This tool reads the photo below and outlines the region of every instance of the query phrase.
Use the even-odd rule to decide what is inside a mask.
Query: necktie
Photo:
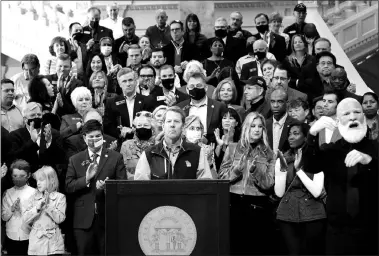
[[[100,156],[96,153],[95,152],[92,156],[93,160],[93,163],[97,164],[97,158]]]

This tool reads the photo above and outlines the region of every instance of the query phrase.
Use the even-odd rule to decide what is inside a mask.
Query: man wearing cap
[[[136,44],[138,45],[139,37],[135,35],[135,31],[136,27],[134,21],[131,17],[126,17],[122,20],[122,24],[123,36],[115,40],[114,47],[114,51],[119,53],[117,57],[120,59],[123,68],[127,66],[128,50],[130,46]]]
[[[258,39],[262,39],[267,42],[268,46],[268,51],[275,55],[276,60],[281,61],[286,57],[286,51],[287,49],[286,45],[285,38],[269,30],[269,19],[267,14],[263,13],[260,13],[256,15],[254,20],[256,25],[256,28],[258,32],[258,33],[252,36],[256,37]]]
[[[105,27],[99,25],[100,18],[101,16],[101,12],[99,8],[95,7],[92,7],[88,9],[87,16],[88,17],[89,25],[82,28],[86,39],[84,41],[87,45],[87,50],[92,50],[93,53],[99,50],[99,40],[103,37],[109,37],[113,39],[113,32],[112,30]]]
[[[290,42],[291,42],[293,35],[298,34],[304,35],[304,27],[307,23],[306,24],[305,19],[307,15],[307,10],[306,6],[302,3],[300,3],[296,5],[294,9],[294,15],[296,19],[296,22],[289,26],[284,29],[283,32],[288,34],[290,37]],[[319,34],[316,28],[317,35]],[[314,35],[315,37],[317,36],[315,35]],[[291,49],[291,47],[288,48]]]
[[[115,2],[107,5],[107,9],[108,15],[109,17],[103,20],[100,20],[100,24],[103,26],[112,30],[114,38],[118,38],[122,36],[123,35],[122,28],[121,23],[122,25],[122,19],[118,17],[119,9],[118,4]]]
[[[14,104],[22,110],[25,106],[29,99],[28,85],[33,78],[39,74],[40,70],[40,64],[39,60],[37,56],[33,54],[26,54],[21,61],[21,65],[23,71],[14,75],[11,79],[14,83],[14,93],[15,95]]]
[[[162,48],[170,43],[171,39],[170,28],[170,26],[166,24],[168,17],[165,11],[161,9],[160,9],[156,11],[156,16],[155,16],[157,24],[152,26],[148,27],[145,34],[149,37],[152,49],[157,48]]]
[[[250,108],[246,110],[246,115],[250,113],[251,112],[257,112],[265,117],[265,119],[269,118],[271,116],[270,105],[268,101],[266,100],[265,96],[267,88],[266,82],[265,81],[262,77],[258,76],[255,76],[251,77],[247,80],[241,81],[245,83],[244,89],[244,93],[247,101],[250,101]]]

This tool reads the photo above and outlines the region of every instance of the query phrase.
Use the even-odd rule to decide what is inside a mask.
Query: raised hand
[[[334,130],[337,126],[336,121],[331,118],[332,117],[323,116],[313,124],[309,132],[314,136],[318,134],[319,132],[325,128],[327,128],[331,130]]]
[[[172,105],[176,104],[176,97],[175,95],[171,90],[168,95],[165,95],[165,99],[166,98],[165,102],[167,105],[168,106],[174,106]]]
[[[52,125],[48,124],[44,126],[44,133],[46,144],[50,144],[52,141],[52,137],[51,126]]]
[[[223,139],[220,138],[220,132],[219,128],[216,128],[214,132],[214,133],[216,140],[218,146],[223,146],[224,144],[224,143]]]
[[[30,132],[31,140],[34,142],[36,142],[38,138],[38,133],[37,129],[34,128],[34,122],[33,120],[30,124]]]
[[[372,160],[372,157],[366,154],[360,152],[356,150],[352,150],[347,154],[344,162],[345,162],[346,167],[352,167],[359,163],[365,165],[369,164]]]
[[[280,159],[281,169],[283,169],[287,170],[288,166],[288,165],[284,157],[282,152],[279,150],[278,151],[278,158]]]
[[[299,171],[301,167],[300,164],[302,157],[302,150],[301,147],[295,155],[294,167],[296,171]]]

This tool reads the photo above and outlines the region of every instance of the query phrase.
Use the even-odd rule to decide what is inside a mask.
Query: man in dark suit
[[[48,165],[53,166],[55,170],[57,165],[64,163],[64,152],[62,146],[62,142],[58,131],[52,129],[50,124],[42,124],[42,108],[40,104],[33,102],[29,102],[23,111],[25,127],[12,131],[9,135],[9,140],[12,145],[11,149],[2,149],[11,151],[14,158],[17,159],[22,159],[30,163],[32,172],[34,172],[43,165]],[[35,186],[35,180],[29,180],[33,182]]]
[[[83,42],[87,44],[87,50],[92,51],[92,53],[96,52],[100,52],[100,48],[99,41],[102,37],[109,37],[113,39],[111,40],[114,40],[113,36],[113,32],[112,30],[105,27],[99,25],[100,18],[101,12],[99,8],[93,6],[89,8],[87,12],[87,16],[89,21],[89,25],[84,27],[83,28],[83,32],[85,36],[83,38]]]
[[[83,127],[83,138],[88,147],[87,149],[77,154],[70,158],[66,179],[66,189],[67,193],[72,194],[74,201],[73,221],[74,235],[77,247],[78,255],[105,255],[105,181],[109,179],[112,180],[126,180],[126,171],[122,155],[115,151],[106,149],[103,143],[103,129],[101,123],[95,120],[89,120]]]
[[[78,77],[83,80],[84,78],[85,69],[88,62],[88,59],[87,48],[86,44],[82,42],[83,38],[83,28],[80,23],[76,22],[74,22],[69,25],[69,39],[67,40],[71,48],[71,51],[70,56],[72,61],[76,63]]]
[[[273,54],[278,61],[282,61],[285,59],[286,55],[286,49],[287,51],[286,45],[285,38],[269,30],[269,19],[267,15],[263,13],[259,13],[255,18],[256,28],[258,30],[258,34],[252,35],[258,39],[262,39],[266,41],[269,46],[269,47],[268,51]]]
[[[58,105],[55,113],[60,117],[67,114],[73,114],[77,112],[71,100],[71,94],[74,89],[78,87],[83,86],[83,82],[77,79],[73,76],[69,75],[71,67],[71,60],[69,55],[65,54],[60,54],[58,57],[56,66],[57,68],[57,73],[52,75],[47,75],[46,77],[54,87],[58,93],[57,96],[57,101]]]
[[[122,21],[122,29],[124,34],[125,35],[121,37],[116,39],[114,45],[114,49],[113,51],[118,53],[117,57],[120,59],[122,67],[126,67],[127,63],[128,53],[129,46],[137,44],[138,46],[139,38],[139,37],[135,35],[135,29],[136,27],[134,21],[131,17],[125,17]]]
[[[160,77],[162,86],[154,86],[150,93],[150,94],[156,101],[156,106],[164,105],[171,106],[190,98],[190,96],[180,91],[174,86],[175,76],[174,68],[170,65],[163,65],[160,70]],[[151,66],[147,66],[142,69],[139,75],[144,75],[141,73],[145,73],[145,75],[154,75],[152,82],[156,81],[155,80],[155,70]]]
[[[64,142],[65,147],[66,151],[66,158],[68,159],[72,156],[86,149],[87,147],[84,140],[82,135],[81,134],[77,134],[67,138]],[[83,122],[85,123],[88,121],[92,120],[96,120],[100,122],[102,124],[103,122],[102,117],[98,111],[94,109],[89,109],[83,117]],[[103,135],[105,148],[110,149],[115,149],[117,152],[117,142],[116,138],[113,137],[106,134]]]
[[[238,59],[247,54],[246,47],[246,38],[241,38],[233,37],[232,34],[228,34],[227,28],[228,26],[227,21],[224,17],[219,17],[215,22],[215,27],[214,25],[215,33],[215,37],[222,39],[225,44],[224,52],[223,53],[223,57],[231,61],[235,64],[237,63]],[[207,45],[206,53],[207,51],[207,57],[213,56],[210,50],[214,37],[207,39]]]
[[[271,111],[273,115],[272,117],[266,120],[266,125],[268,140],[270,146],[273,150],[276,155],[278,150],[284,152],[289,147],[288,142],[288,130],[289,124],[296,121],[296,120],[289,116],[286,111],[287,108],[286,105],[288,98],[287,92],[282,88],[278,88],[271,93],[270,98]]]
[[[136,92],[137,80],[137,74],[128,68],[123,68],[118,72],[117,77],[118,82],[123,91],[123,95],[119,95],[106,101],[104,121],[105,132],[111,136],[123,139],[128,138],[132,138],[133,134],[132,125],[136,113],[144,110],[152,112],[155,107],[155,100],[150,96],[144,96]]]
[[[204,127],[204,133],[209,143],[216,142],[214,132],[214,130],[220,126],[223,116],[227,111],[227,106],[223,103],[219,102],[207,97],[206,94],[207,86],[205,82],[205,77],[203,73],[194,73],[190,75],[187,86],[187,91],[191,98],[191,99],[186,100],[179,103],[176,106],[180,107],[185,112],[186,116],[191,115],[198,115]]]
[[[172,38],[171,42],[162,48],[164,55],[166,58],[166,64],[173,66],[175,71],[178,75],[181,80],[181,84],[185,84],[182,78],[184,70],[188,62],[193,59],[198,60],[199,56],[196,46],[185,41],[183,37],[184,35],[184,29],[183,24],[180,20],[175,20],[170,23],[171,37]]]
[[[250,108],[246,110],[246,115],[252,112],[257,112],[262,115],[265,119],[269,118],[272,114],[271,113],[270,103],[266,99],[265,95],[267,90],[267,86],[265,81],[262,77],[256,76],[252,76],[254,77],[251,77],[247,80],[241,81],[245,84],[244,89],[244,93],[248,102],[250,102]]]

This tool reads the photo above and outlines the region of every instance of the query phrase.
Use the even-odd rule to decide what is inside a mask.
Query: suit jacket
[[[304,35],[304,31],[303,33],[304,27],[307,23],[305,22],[301,24],[298,24],[295,22],[284,29],[283,32],[284,33],[288,34],[290,38],[290,42],[292,41],[292,37],[296,34],[299,34]],[[316,28],[316,34],[315,38],[317,39],[321,37],[320,36]],[[288,55],[292,53],[292,49],[289,45],[288,50]]]
[[[61,94],[63,103],[63,107],[58,107],[56,114],[57,115],[61,118],[63,116],[68,114],[72,114],[76,113],[76,110],[74,106],[71,101],[71,95],[72,91],[76,88],[84,85],[82,81],[75,78],[73,78],[69,77],[69,84],[66,85],[66,88],[60,88],[59,91]],[[49,75],[45,76],[56,89],[58,88],[58,78],[57,74],[52,74],[54,75]]]
[[[62,118],[62,120],[60,128],[60,134],[62,137],[64,139],[76,134],[78,134],[79,131],[76,126],[77,122],[83,122],[83,118],[82,117],[79,113],[75,113],[75,114],[64,115]]]
[[[231,61],[235,64],[237,63],[238,59],[246,55],[247,54],[246,47],[246,39],[234,38],[233,36],[229,35],[226,37],[226,41],[225,48],[223,53],[223,57]],[[214,37],[207,39],[208,55],[207,54],[206,58],[212,56],[210,49],[212,42],[215,37]]]
[[[95,213],[95,206],[101,223],[105,226],[105,195],[104,190],[98,190],[96,187],[96,181],[103,180],[108,177],[111,180],[126,180],[126,171],[122,155],[115,151],[107,149],[103,147],[99,161],[98,171],[91,180],[88,187],[86,184],[86,171],[91,161],[89,154],[88,149],[81,152],[75,155],[70,158],[66,178],[66,192],[72,194],[74,208],[73,211],[73,228],[82,229],[87,229],[91,227]]]
[[[282,61],[285,59],[287,53],[287,49],[286,45],[285,38],[271,31],[270,34],[270,42],[269,49],[268,51],[274,55],[276,59],[277,60],[281,62]],[[258,33],[252,36],[256,37],[258,41],[258,39],[262,39],[260,33]]]
[[[223,103],[219,102],[207,97],[207,138],[209,143],[212,142],[216,142],[214,134],[214,130],[220,126],[223,116],[227,111],[227,106]],[[189,115],[190,105],[190,99],[177,103],[176,107],[177,106],[183,109],[187,117]]]
[[[59,164],[64,164],[65,160],[64,156],[64,152],[62,144],[62,140],[60,136],[58,131],[52,129],[52,141],[50,147],[46,149],[46,143],[43,128],[41,128],[41,133],[40,146],[37,145],[37,143],[32,141],[30,134],[26,127],[25,127],[12,131],[9,135],[9,139],[12,144],[11,152],[16,159],[22,159],[28,162],[31,166],[32,173],[34,172],[39,168],[44,165],[49,165],[56,169],[55,166]]]
[[[283,125],[282,131],[279,142],[278,149],[284,152],[288,149],[289,149],[288,138],[288,132],[289,126],[292,122],[296,122],[296,120],[288,115],[287,115],[286,119]],[[275,117],[271,117],[267,119],[266,120],[266,127],[268,139],[269,144],[272,149],[273,147],[273,118]]]
[[[252,76],[258,76],[258,66],[256,60],[249,62],[242,65],[241,74],[240,80],[247,80]]]
[[[127,63],[128,54],[125,52],[120,53],[119,50],[119,49],[124,42],[129,45],[136,44],[138,44],[139,38],[139,37],[135,35],[132,39],[133,40],[128,40],[123,36],[115,40],[114,45],[113,52],[117,52],[117,56],[120,61],[120,63],[122,67],[126,67]]]
[[[199,54],[195,45],[191,44],[187,43],[189,42],[184,41],[181,52],[181,61],[199,60]],[[168,64],[174,66],[175,66],[175,54],[176,50],[175,47],[171,41],[170,43],[163,47],[162,49],[166,58],[166,63],[164,64]]]
[[[96,52],[100,52],[100,47],[99,40],[104,37],[109,37],[113,39],[111,40],[114,40],[113,36],[113,32],[112,30],[105,27],[99,25],[97,29],[95,30],[94,30],[88,25],[84,27],[83,28],[83,32],[84,34],[82,42],[86,44],[89,40],[93,38],[95,41],[95,43],[92,48],[92,53]]]
[[[66,158],[69,159],[74,155],[82,151],[86,150],[87,146],[83,138],[83,135],[80,134],[76,134],[64,140],[64,144],[66,151]],[[117,139],[104,133],[103,138],[105,140],[104,144],[103,144],[105,148],[109,148],[110,144]]]
[[[121,125],[125,127],[132,127],[133,120],[129,120],[128,108],[126,102],[125,98],[122,94],[117,96],[106,101],[104,120],[104,131],[112,137],[119,138],[120,131],[117,127]],[[144,110],[152,112],[155,108],[155,100],[150,96],[144,96],[140,94],[136,94],[136,97],[134,102],[133,119],[137,113]]]
[[[162,87],[156,85],[150,93],[151,97],[152,96],[156,102],[156,107],[162,105],[166,105],[166,103],[164,101],[164,95]],[[190,99],[190,96],[187,94],[182,92],[176,88],[175,91],[176,100],[176,104],[185,100]]]

